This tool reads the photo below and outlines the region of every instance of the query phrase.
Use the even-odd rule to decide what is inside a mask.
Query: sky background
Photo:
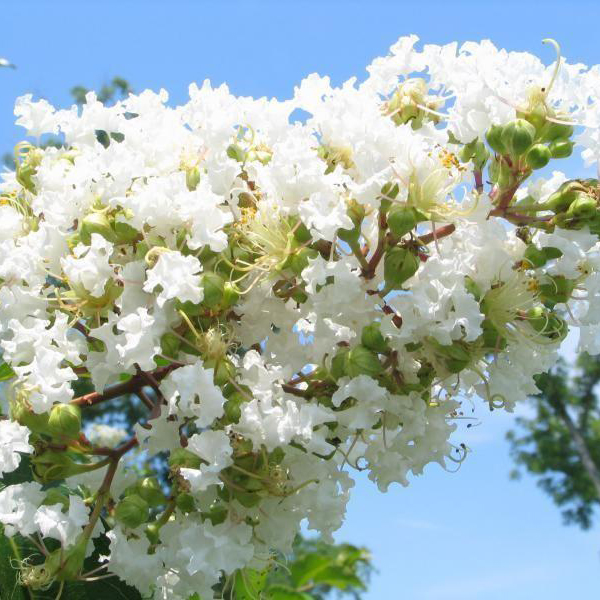
[[[188,83],[209,78],[215,83],[227,82],[235,94],[289,98],[295,84],[312,72],[330,75],[336,85],[354,75],[363,78],[365,66],[401,36],[415,33],[426,43],[490,39],[498,46],[537,53],[548,64],[554,59],[551,49],[539,43],[545,37],[557,38],[569,62],[600,63],[598,40],[599,2],[479,2],[307,1],[260,2],[255,0],[210,2],[192,1],[51,1],[44,2],[0,0],[0,55],[19,65],[17,70],[0,69],[0,155],[20,140],[23,133],[13,125],[14,98],[28,92],[60,106],[70,105],[69,89],[76,84],[96,88],[116,75],[127,78],[135,90],[167,88],[172,103],[186,102]],[[559,511],[528,475],[516,483],[507,477],[512,466],[504,436],[514,423],[514,415],[486,412],[481,405],[481,425],[460,434],[455,441],[464,441],[473,451],[458,472],[449,474],[435,464],[406,488],[395,486],[383,495],[364,477],[359,476],[346,521],[337,538],[370,547],[377,573],[373,578],[366,600],[597,600],[600,588],[600,528],[587,532],[563,526]]]

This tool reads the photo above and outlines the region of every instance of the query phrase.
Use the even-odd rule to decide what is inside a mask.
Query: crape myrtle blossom
[[[463,403],[478,398],[491,410],[508,410],[537,390],[534,377],[550,369],[570,328],[580,329],[579,350],[600,353],[600,186],[597,179],[573,178],[560,170],[561,160],[577,149],[587,166],[599,162],[598,66],[570,65],[559,56],[549,67],[530,54],[500,50],[490,42],[419,46],[416,36],[402,38],[368,67],[366,79],[333,87],[329,78],[310,74],[287,100],[235,97],[226,86],[191,85],[189,103],[171,108],[166,91],[146,91],[106,107],[90,92],[83,107],[60,110],[26,95],[15,103],[17,122],[34,138],[50,132],[62,136],[63,146],[43,149],[27,141],[18,145],[16,171],[0,178],[0,374],[8,383],[8,408],[0,420],[0,474],[29,470],[31,478],[0,489],[0,520],[6,534],[32,537],[41,556],[19,565],[21,582],[35,590],[110,572],[149,597],[204,600],[236,593],[248,574],[268,568],[292,543],[303,522],[329,539],[342,524],[356,470],[363,470],[383,492],[393,483],[405,485],[434,461],[445,468],[465,459],[466,445],[455,434]],[[137,423],[110,425],[101,410],[116,397],[130,399],[146,413]],[[101,536],[107,549],[91,573],[83,565]],[[156,469],[155,476],[128,467],[132,462]],[[76,380],[88,382],[88,394],[76,390]],[[293,117],[297,108],[308,116],[301,123]]]

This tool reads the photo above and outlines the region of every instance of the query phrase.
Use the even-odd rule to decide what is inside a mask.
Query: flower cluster
[[[571,179],[556,169],[578,144],[588,167],[600,158],[600,70],[558,60],[548,68],[532,55],[498,50],[489,42],[415,48],[415,36],[403,38],[368,67],[368,78],[332,87],[328,78],[310,75],[287,101],[234,97],[225,86],[191,85],[189,103],[170,108],[166,92],[143,92],[106,108],[90,92],[82,109],[57,110],[43,100],[18,99],[15,114],[30,136],[61,135],[61,148],[22,143],[16,149],[16,172],[2,174],[0,202],[0,348],[11,375],[6,415],[0,422],[0,473],[10,473],[28,459],[33,478],[0,490],[0,520],[8,535],[30,536],[41,550],[40,562],[22,564],[21,581],[35,589],[88,576],[83,565],[99,535],[110,539],[104,568],[156,599],[212,598],[216,590],[231,587],[239,569],[264,569],[278,552],[287,552],[303,521],[327,537],[341,525],[356,470],[365,470],[382,491],[423,471],[426,464],[463,460],[466,446],[450,442],[465,399],[479,397],[492,409],[509,409],[536,390],[534,376],[550,368],[570,327],[580,328],[580,349],[600,353],[600,186],[597,179]],[[146,415],[128,431],[85,416],[121,395],[143,405]],[[138,475],[137,463],[152,459],[165,468],[154,476]],[[86,381],[92,390],[77,397],[74,382]]]

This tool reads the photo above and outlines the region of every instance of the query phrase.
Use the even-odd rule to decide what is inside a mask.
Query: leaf
[[[238,571],[235,576],[234,591],[236,600],[260,600],[263,591],[265,586],[269,567],[259,571],[246,568]]]
[[[265,596],[266,600],[313,600],[313,598],[310,594],[297,591],[284,585],[276,584],[277,585],[270,586],[266,592]]]
[[[0,600],[29,600],[29,595],[18,583],[18,572],[15,568],[15,562],[20,558],[18,549],[15,544],[14,540],[11,540],[2,533],[0,533]]]
[[[351,570],[335,564],[332,557],[321,556],[316,554],[309,554],[296,562],[291,568],[292,574],[292,579],[296,587],[300,587],[310,582],[319,585],[326,585],[343,590],[349,587],[355,587],[360,589],[364,589],[364,583]]]
[[[16,375],[14,371],[5,361],[0,364],[0,382],[7,381],[11,379]]]

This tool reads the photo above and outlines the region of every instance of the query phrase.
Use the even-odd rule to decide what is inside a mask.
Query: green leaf
[[[11,379],[16,375],[14,371],[5,361],[0,364],[0,382],[7,381]]]
[[[234,591],[236,600],[260,600],[263,591],[265,586],[269,567],[259,571],[246,568],[238,571],[235,576]]]
[[[18,571],[14,568],[15,564],[21,557],[15,541],[8,538],[2,533],[0,533],[0,600],[29,600],[29,595],[22,586],[18,585]]]
[[[313,600],[313,598],[310,594],[297,591],[284,585],[277,584],[269,587],[265,594],[265,600]]]
[[[310,553],[298,561],[291,567],[292,575],[292,579],[296,587],[301,587],[307,583],[311,582],[317,585],[326,585],[343,590],[349,587],[355,587],[360,589],[364,589],[364,584],[351,570],[335,564],[333,558]]]

